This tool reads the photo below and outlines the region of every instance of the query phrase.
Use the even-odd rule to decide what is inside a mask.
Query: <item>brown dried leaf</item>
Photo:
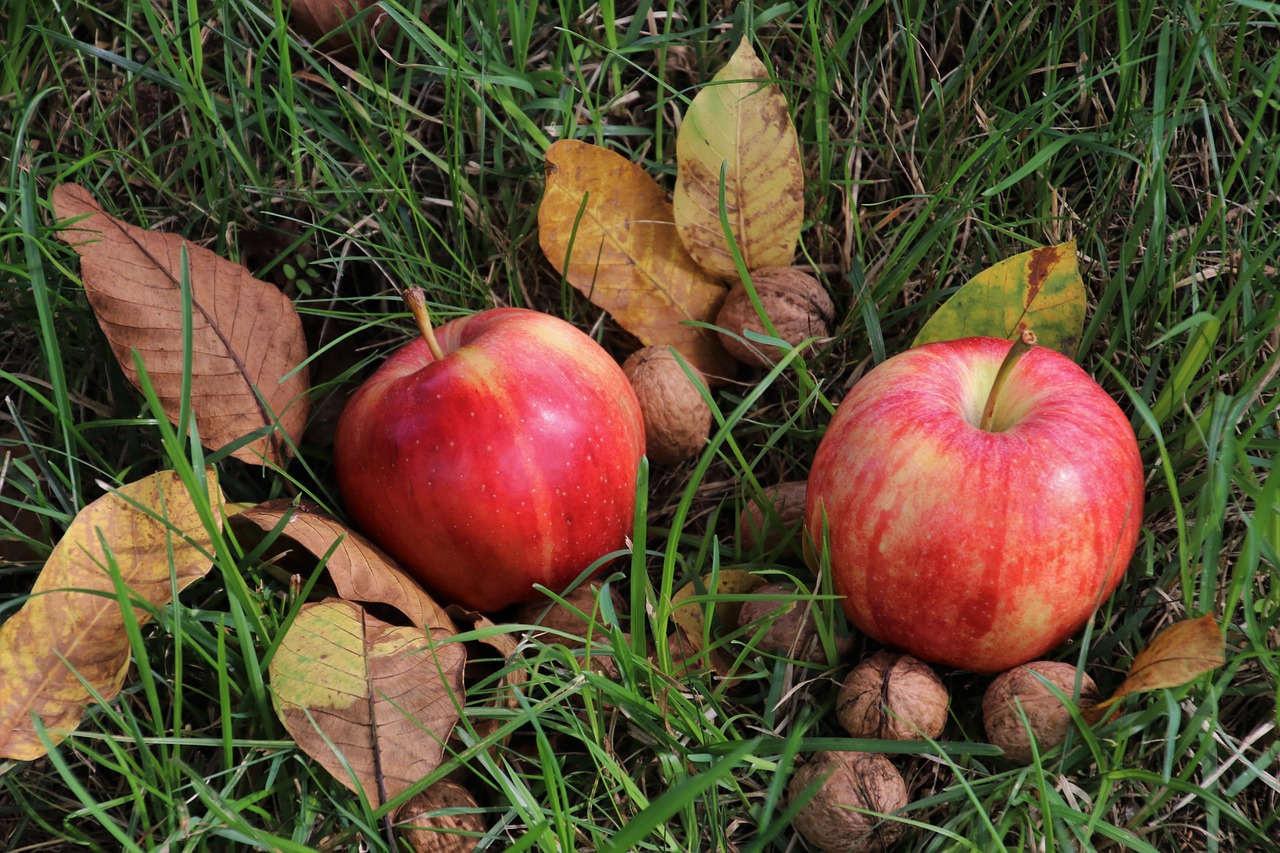
[[[1225,663],[1225,645],[1220,627],[1210,613],[1198,618],[1179,621],[1158,633],[1146,648],[1137,654],[1125,679],[1109,699],[1081,712],[1091,724],[1100,720],[1108,709],[1122,698],[1131,694],[1187,684],[1199,676],[1212,671]]]
[[[304,605],[269,664],[276,712],[301,749],[352,790],[362,789],[369,799],[381,804],[431,773],[439,765],[462,703],[462,676],[465,654],[460,643],[436,642],[424,631],[415,627],[393,626],[372,617],[358,605],[336,599]]]
[[[176,472],[162,471],[108,493],[81,510],[53,550],[23,607],[0,627],[0,757],[30,761],[46,752],[33,726],[32,715],[38,716],[55,744],[78,726],[92,697],[82,678],[106,700],[114,699],[122,687],[131,656],[125,621],[110,568],[114,564],[130,597],[160,608],[170,602],[175,585],[179,591],[209,572],[213,544],[195,503]],[[207,500],[220,526],[222,495],[212,468],[207,473]],[[139,624],[149,621],[149,612],[134,606],[133,616]]]
[[[646,345],[671,345],[713,382],[731,376],[736,367],[712,331],[682,324],[685,320],[712,323],[728,289],[700,268],[682,245],[674,225],[672,207],[661,187],[641,168],[612,151],[575,140],[561,140],[546,152],[546,185],[538,216],[541,249],[551,263],[569,282],[596,305],[611,313],[617,322]]]
[[[339,597],[352,602],[387,604],[399,610],[416,626],[428,628],[437,639],[454,635],[456,629],[451,619],[423,588],[371,542],[310,505],[280,499],[267,502],[241,512],[230,521],[237,532],[253,535],[273,530],[284,518],[288,519],[281,535],[298,544],[318,560],[334,549],[326,565]],[[275,554],[287,547],[277,539]]]
[[[105,213],[84,187],[64,183],[53,190],[53,207],[60,221],[59,236],[81,255],[82,279],[90,303],[127,377],[137,386],[140,382],[131,351],[137,350],[166,413],[176,422],[181,405],[183,358],[182,334],[181,251],[186,248],[193,301],[193,365],[191,409],[204,445],[216,450],[257,430],[272,429],[272,433],[238,449],[232,455],[248,463],[281,465],[289,453],[286,437],[299,438],[309,415],[307,349],[299,317],[290,301],[277,289],[252,277],[247,270],[173,234],[150,231],[121,222]]]
[[[397,831],[399,838],[415,853],[468,853],[475,849],[477,839],[485,833],[486,826],[475,798],[463,785],[446,779],[433,785],[408,801],[398,810]]]

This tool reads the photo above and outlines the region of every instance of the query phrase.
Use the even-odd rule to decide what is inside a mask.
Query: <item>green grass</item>
[[[20,606],[49,550],[76,512],[110,485],[194,461],[122,375],[86,303],[73,251],[53,237],[50,188],[63,180],[84,184],[119,218],[185,235],[284,288],[302,313],[312,353],[315,414],[286,477],[223,461],[219,474],[232,501],[303,495],[342,515],[329,464],[333,424],[346,393],[384,353],[413,334],[396,288],[420,284],[441,320],[496,304],[523,304],[568,317],[621,356],[635,343],[561,281],[538,250],[536,221],[545,145],[567,134],[623,152],[672,188],[678,116],[746,34],[787,93],[805,156],[807,192],[802,250],[838,303],[839,331],[816,356],[716,392],[716,439],[694,464],[650,470],[632,561],[608,575],[622,602],[600,619],[619,674],[604,676],[558,645],[531,641],[509,667],[529,674],[515,707],[486,705],[502,667],[473,682],[457,752],[430,780],[462,768],[490,827],[478,847],[495,850],[802,850],[785,790],[792,766],[815,748],[893,749],[913,795],[901,849],[1280,850],[1278,760],[1280,480],[1269,476],[1278,446],[1280,315],[1280,5],[1259,2],[931,3],[626,4],[426,3],[426,24],[397,2],[383,3],[398,62],[361,54],[332,63],[282,24],[279,1],[18,3],[0,13],[0,541],[0,621]],[[981,676],[945,671],[953,713],[941,746],[850,742],[833,718],[835,690],[844,671],[755,654],[750,630],[719,641],[746,669],[738,683],[678,674],[650,642],[668,623],[670,591],[713,570],[750,567],[829,593],[789,551],[741,548],[735,519],[755,487],[804,477],[833,402],[871,365],[906,347],[927,318],[969,276],[1011,253],[1074,237],[1091,301],[1080,361],[1131,412],[1149,477],[1143,535],[1128,576],[1085,633],[1055,656],[1083,664],[1106,692],[1158,627],[1209,611],[1226,626],[1227,666],[1189,686],[1126,700],[1120,717],[1081,732],[1029,768],[1012,768],[981,745]],[[292,610],[286,590],[256,552],[226,537],[212,573],[131,635],[136,660],[121,698],[92,708],[82,728],[40,761],[0,766],[0,849],[389,849],[381,811],[346,789],[298,751],[275,718],[263,669]],[[828,634],[845,631],[832,598],[817,596]]]

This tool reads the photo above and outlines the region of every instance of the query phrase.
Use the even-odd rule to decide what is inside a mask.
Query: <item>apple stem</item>
[[[1024,329],[1019,339],[1015,341],[1003,360],[997,371],[993,384],[986,401],[978,427],[985,431],[991,431],[998,399],[1005,383],[1016,365],[1037,343],[1036,335],[1029,329]]]
[[[445,355],[436,337],[426,302],[424,293],[421,288],[415,286],[407,289],[403,297],[415,319],[422,336],[426,342],[434,360],[442,360]]]

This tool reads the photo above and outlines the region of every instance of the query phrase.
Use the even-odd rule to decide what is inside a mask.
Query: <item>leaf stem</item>
[[[1037,344],[1036,334],[1029,329],[1024,329],[1019,339],[1015,341],[1000,365],[987,398],[979,424],[979,429],[991,431],[998,399],[1009,376],[1021,358]]]
[[[433,357],[437,361],[444,359],[445,355],[436,337],[430,315],[426,305],[425,295],[421,288],[415,286],[407,289],[403,296]]]

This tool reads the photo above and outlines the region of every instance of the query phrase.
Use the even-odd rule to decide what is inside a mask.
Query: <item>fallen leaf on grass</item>
[[[671,205],[661,187],[641,168],[615,152],[575,140],[563,140],[551,145],[546,154],[546,184],[538,216],[541,249],[552,265],[592,303],[609,312],[620,325],[646,345],[671,345],[711,380],[732,375],[734,364],[712,331],[687,325],[685,321],[712,322],[728,289],[702,270],[683,247],[675,227]]]
[[[279,553],[287,547],[287,540],[297,543],[318,561],[333,550],[325,567],[340,598],[352,602],[388,604],[403,613],[414,626],[427,628],[436,638],[452,636],[457,630],[447,614],[419,584],[371,542],[334,519],[305,504],[296,505],[287,498],[264,503],[243,511],[230,520],[234,530],[261,539],[261,534],[273,530],[285,519],[281,537],[274,545],[271,553]]]
[[[355,603],[334,599],[303,605],[283,640],[269,668],[276,713],[300,748],[351,790],[360,790],[379,805],[402,792],[439,767],[448,737],[458,719],[463,700],[462,675],[465,655],[461,644],[435,642],[422,628],[391,625],[373,617]]]
[[[1125,679],[1110,698],[1082,711],[1087,721],[1094,723],[1102,719],[1106,711],[1123,697],[1136,693],[1185,685],[1201,675],[1212,671],[1225,663],[1225,647],[1221,630],[1211,613],[1201,617],[1177,622],[1157,634],[1148,646],[1136,655]]]
[[[1075,358],[1084,326],[1086,295],[1078,267],[1075,241],[1039,248],[1004,260],[982,271],[958,290],[930,317],[913,342],[912,346],[979,335],[1016,339],[1027,327],[1034,331],[1039,343]]]
[[[803,221],[804,176],[797,135],[782,90],[769,79],[769,73],[745,37],[729,61],[694,98],[687,111],[677,136],[677,179],[673,201],[675,223],[684,246],[702,268],[715,275],[736,281],[739,276],[720,217],[720,195],[723,176],[724,205],[730,228],[748,270],[792,265]]]
[[[685,633],[677,639],[681,643],[687,642],[692,648],[693,656],[703,651],[707,618],[711,620],[709,632],[713,640],[720,632],[735,630],[743,601],[689,601],[695,596],[738,596],[747,594],[766,583],[763,577],[748,571],[736,569],[726,569],[686,584],[672,596],[672,620]],[[731,675],[733,659],[725,650],[717,647],[709,652],[711,666],[722,678]],[[714,589],[709,588],[714,577],[716,583]]]
[[[181,590],[207,573],[211,565],[212,540],[201,519],[199,509],[176,472],[162,471],[107,494],[81,510],[51,553],[26,602],[0,629],[0,757],[28,760],[44,755],[45,749],[31,721],[38,716],[55,745],[80,724],[94,689],[107,702],[120,693],[131,657],[125,622],[113,575],[118,569],[118,579],[131,598],[161,608],[170,602],[174,589]],[[208,502],[220,524],[222,495],[212,468],[207,473]],[[151,614],[135,605],[132,616],[142,625]]]
[[[397,837],[415,853],[469,853],[475,849],[477,840],[484,835],[487,828],[475,797],[462,785],[446,779],[435,784],[409,800],[398,810],[396,823]]]
[[[298,439],[309,415],[307,353],[301,322],[290,300],[274,287],[251,276],[247,270],[173,234],[151,231],[124,223],[106,214],[84,187],[64,183],[53,190],[53,207],[62,223],[57,234],[81,255],[82,279],[90,304],[126,376],[136,387],[140,384],[132,353],[137,350],[167,415],[176,423],[182,405],[183,375],[182,251],[185,246],[193,304],[191,410],[204,445],[215,450],[261,429],[272,432],[234,451],[234,457],[253,464],[282,464],[289,452],[283,435]]]

